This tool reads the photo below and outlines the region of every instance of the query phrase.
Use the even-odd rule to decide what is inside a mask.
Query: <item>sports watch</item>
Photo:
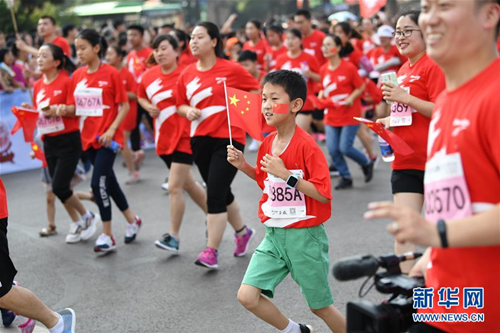
[[[291,174],[287,179],[286,181],[287,187],[291,188],[295,188],[297,186],[299,179],[299,177],[297,175],[293,174]]]

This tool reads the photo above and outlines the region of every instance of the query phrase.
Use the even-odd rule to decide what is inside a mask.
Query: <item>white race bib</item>
[[[268,177],[265,183],[265,187],[264,191],[268,196],[268,200],[262,205],[262,209],[265,215],[273,219],[279,219],[284,218],[289,219],[306,217],[306,208],[305,195],[296,189],[294,188],[289,188],[283,180],[268,173]],[[303,170],[290,170],[293,174],[298,176],[299,178],[303,178]]]
[[[76,106],[76,116],[83,116],[98,117],[103,115],[104,104],[103,103],[102,88],[81,88],[74,91]]]

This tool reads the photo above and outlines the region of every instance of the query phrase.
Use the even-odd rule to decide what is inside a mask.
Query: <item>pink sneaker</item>
[[[209,247],[208,247],[200,253],[196,261],[195,260],[195,264],[200,266],[212,269],[217,269],[218,267],[218,253],[216,249]]]
[[[31,333],[33,332],[36,325],[36,321],[30,318],[25,323],[18,325],[19,330],[20,328],[21,333]]]
[[[239,257],[244,256],[247,252],[249,243],[253,238],[255,235],[255,230],[247,227],[245,227],[247,231],[245,235],[238,237],[236,233],[235,234],[235,238],[236,248],[234,251],[234,256]]]

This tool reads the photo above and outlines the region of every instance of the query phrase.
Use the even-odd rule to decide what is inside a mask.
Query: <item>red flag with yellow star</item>
[[[16,123],[11,130],[11,134],[16,133],[22,127],[23,131],[25,142],[30,142],[34,141],[34,133],[36,128],[39,115],[38,111],[13,106],[11,109],[13,113],[18,119]]]
[[[261,101],[261,95],[227,87],[227,94],[226,96],[231,126],[237,127],[242,129],[246,132],[253,138],[259,141],[263,141],[262,128]]]
[[[384,126],[380,123],[376,123],[367,119],[355,117],[353,118],[366,125],[370,129],[376,133],[380,136],[391,146],[393,150],[399,154],[406,156],[411,154],[414,152],[412,148],[405,143],[402,139],[392,132],[384,128]]]
[[[47,167],[47,163],[46,161],[44,152],[42,150],[36,143],[32,142],[31,143],[32,151],[33,151],[35,158],[43,162],[42,167]]]

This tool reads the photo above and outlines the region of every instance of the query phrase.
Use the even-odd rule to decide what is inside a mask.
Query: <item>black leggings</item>
[[[62,203],[72,196],[73,192],[70,186],[71,181],[73,177],[82,152],[80,135],[79,131],[63,134],[56,136],[45,136],[44,141],[44,150],[48,167],[49,173],[52,179],[52,190]]]
[[[91,148],[85,151],[85,153],[94,167],[91,182],[91,186],[97,206],[98,205],[102,221],[111,221],[111,205],[110,196],[115,203],[122,212],[129,208],[126,198],[119,185],[113,170],[113,165],[116,155],[116,153],[106,148],[95,149]]]
[[[8,217],[0,219],[0,298],[4,296],[11,290],[15,275],[18,273],[10,257],[7,237],[7,233]]]
[[[144,115],[151,126],[154,129],[153,120],[152,118],[146,110],[144,110],[140,104],[138,104],[136,126],[131,132],[130,138],[131,146],[131,147],[133,151],[137,151],[141,149],[140,140],[141,142],[140,130],[140,126],[139,128],[143,115]]]
[[[195,137],[191,139],[191,143],[193,152],[193,158],[203,179],[207,185],[207,205],[209,214],[215,214],[227,212],[227,206],[231,204],[234,200],[234,195],[232,194],[230,186],[238,170],[227,161],[227,145],[229,145],[229,139],[214,138],[205,136],[206,137]],[[233,141],[233,145],[239,150],[244,151],[245,146],[237,142]]]

